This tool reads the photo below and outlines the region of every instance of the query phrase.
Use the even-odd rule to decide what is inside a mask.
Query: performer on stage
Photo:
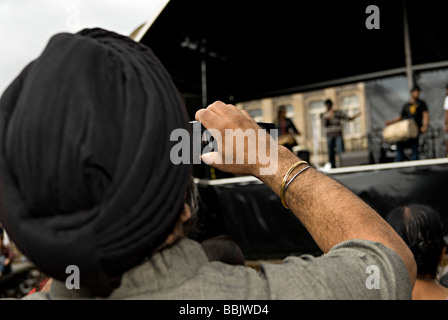
[[[301,135],[301,132],[297,129],[292,120],[286,117],[287,109],[286,111],[286,106],[283,105],[279,107],[278,112],[277,123],[276,123],[278,131],[279,138],[278,139],[279,144],[285,146],[288,150],[292,151],[293,147],[298,145],[296,139],[294,135]]]
[[[321,115],[322,125],[325,129],[327,139],[327,143],[329,160],[331,164],[332,168],[336,168],[336,152],[339,156],[339,162],[341,156],[345,149],[343,140],[342,131],[342,127],[343,121],[351,121],[357,118],[361,114],[359,113],[354,116],[350,117],[345,113],[338,110],[334,110],[332,101],[329,99],[324,102],[327,108],[327,112]]]
[[[416,123],[419,129],[419,133],[424,133],[427,131],[429,123],[429,117],[427,104],[422,100],[419,99],[421,90],[419,86],[414,86],[411,90],[411,99],[403,106],[401,114],[396,118],[392,120],[384,121],[386,126],[397,122],[406,119],[413,119]],[[396,161],[399,162],[404,161],[404,150],[408,148],[412,148],[412,153],[411,160],[419,160],[419,142],[420,134],[415,138],[397,143],[397,154]]]

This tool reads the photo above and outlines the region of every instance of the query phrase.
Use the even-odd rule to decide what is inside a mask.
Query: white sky
[[[74,33],[84,28],[91,27],[99,27],[117,32],[128,36],[139,26],[149,20],[153,20],[169,0],[0,0],[0,95],[13,80],[28,63],[38,57],[46,45],[51,36],[60,32],[70,32]]]

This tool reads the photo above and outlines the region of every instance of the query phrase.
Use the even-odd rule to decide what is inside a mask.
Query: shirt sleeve
[[[448,111],[448,96],[446,96],[444,102],[444,107],[443,107],[445,111]]]
[[[323,114],[320,114],[321,125],[324,127],[328,126],[328,122],[329,122],[327,118],[326,117],[326,113],[321,113]]]
[[[290,127],[295,134],[299,134],[298,130],[297,129],[294,124],[294,123],[290,118],[288,122],[289,122],[288,130]]]
[[[350,116],[345,112],[341,112],[341,118],[346,121],[350,121]]]
[[[357,300],[368,299],[372,300],[387,299],[407,300],[411,298],[412,290],[406,266],[398,254],[379,243],[365,240],[349,240],[337,245],[326,254],[320,257],[315,257],[308,255],[297,257],[289,257],[280,265],[263,265],[262,269],[268,280],[271,296],[275,299],[324,299],[328,300],[347,299],[353,299]]]
[[[428,111],[428,109],[427,104],[423,101],[420,100],[420,107],[422,108],[422,112]]]
[[[400,116],[404,119],[408,118],[407,106],[408,106],[407,104],[403,106]]]

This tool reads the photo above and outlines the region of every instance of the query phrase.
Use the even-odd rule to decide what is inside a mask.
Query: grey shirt
[[[326,135],[328,137],[333,137],[337,136],[342,135],[342,129],[343,121],[349,121],[350,117],[345,113],[341,111],[335,110],[332,117],[330,119],[328,116],[329,112],[324,112],[326,113],[321,114],[321,119],[322,125],[325,129]]]
[[[411,299],[411,286],[405,264],[397,254],[379,243],[363,240],[349,240],[335,246],[325,255],[318,257],[307,255],[286,258],[281,264],[261,263],[259,272],[252,268],[243,266],[233,266],[218,262],[209,263],[200,243],[184,238],[174,245],[155,254],[143,263],[123,274],[121,286],[112,293],[109,299],[157,299],[186,300],[203,299],[235,300],[292,299]],[[39,292],[26,297],[24,299],[91,299],[83,289],[67,289],[64,282],[54,280],[50,293]],[[378,274],[379,289],[371,288],[365,283],[375,283],[374,278]],[[368,266],[376,266],[376,273],[370,273]],[[82,269],[79,274],[82,278]]]

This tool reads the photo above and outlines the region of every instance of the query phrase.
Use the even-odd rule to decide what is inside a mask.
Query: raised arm
[[[362,239],[376,241],[395,251],[402,259],[406,265],[412,286],[416,277],[416,265],[412,254],[408,247],[399,236],[382,217],[358,197],[346,188],[334,180],[311,168],[298,176],[288,188],[284,196],[287,205],[307,229],[323,252],[327,252],[335,245],[346,240],[355,239]],[[233,141],[227,141],[223,139],[220,153],[216,152],[203,155],[202,159],[218,169],[236,174],[249,174],[258,178],[280,196],[283,180],[286,172],[300,159],[283,147],[277,145],[273,139],[268,139],[268,143],[275,144],[273,150],[278,151],[278,165],[275,173],[268,175],[262,175],[260,170],[268,165],[262,155],[257,153],[257,161],[250,165],[246,160],[244,164],[224,164],[225,152],[226,147]],[[254,120],[247,114],[230,105],[219,102],[215,102],[206,109],[199,110],[196,114],[196,119],[201,122],[207,129],[218,129],[224,138],[225,129],[251,129],[256,130],[260,129]],[[290,178],[306,165],[302,164],[291,172]],[[245,159],[249,159],[247,143],[244,150]]]
[[[358,117],[361,116],[362,113],[360,112],[355,115],[351,117],[349,117],[349,121],[353,121],[354,120]]]
[[[387,120],[385,121],[385,125],[387,126],[402,120],[404,118],[401,115],[391,120]]]
[[[444,117],[444,132],[447,133],[448,133],[448,110],[445,110]]]
[[[429,115],[428,111],[424,111],[422,115],[423,115],[423,121],[421,129],[420,128],[421,133],[425,133],[427,131],[429,124]]]

